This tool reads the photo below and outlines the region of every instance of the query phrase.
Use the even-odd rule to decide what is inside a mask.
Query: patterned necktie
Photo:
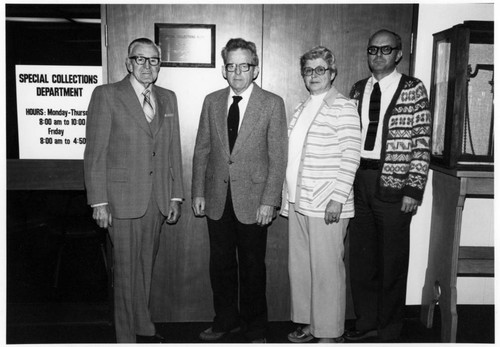
[[[364,148],[366,150],[373,150],[374,146],[379,122],[380,110],[381,93],[379,84],[378,82],[374,84],[370,99],[369,112],[369,121]]]
[[[237,137],[239,125],[239,108],[238,104],[242,97],[240,96],[233,96],[233,102],[230,107],[227,120],[228,132],[229,145],[231,153],[233,148]]]
[[[154,112],[151,102],[150,97],[150,91],[149,89],[145,89],[143,93],[144,97],[143,105],[143,110],[146,118],[149,123],[153,120],[155,115]]]

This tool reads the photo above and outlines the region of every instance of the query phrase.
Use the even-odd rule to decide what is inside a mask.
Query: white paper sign
[[[16,65],[17,109],[18,113],[19,159],[82,159],[86,141],[85,130],[87,110],[93,90],[97,86],[102,84],[102,68],[98,66],[54,66]]]

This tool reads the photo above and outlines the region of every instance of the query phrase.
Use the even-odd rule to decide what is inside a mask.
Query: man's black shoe
[[[366,339],[372,337],[377,337],[378,335],[378,331],[376,330],[362,330],[364,331],[356,330],[353,330],[345,332],[344,337],[348,340],[352,341],[356,341]]]
[[[137,335],[136,338],[136,342],[139,343],[166,343],[166,339],[159,334],[157,332],[155,335],[151,336],[147,336]]]
[[[199,338],[204,341],[213,342],[219,340],[220,340],[225,336],[232,333],[236,333],[240,331],[241,329],[240,327],[236,327],[233,329],[227,332],[217,332],[213,330],[213,327],[210,327],[200,333]]]

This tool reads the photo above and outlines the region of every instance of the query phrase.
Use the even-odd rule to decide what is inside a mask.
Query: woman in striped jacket
[[[346,292],[346,280],[344,261],[344,240],[349,220],[354,215],[353,192],[352,187],[360,156],[360,124],[356,104],[338,92],[332,84],[337,72],[334,55],[329,49],[319,46],[307,52],[300,58],[301,72],[305,85],[310,93],[309,98],[297,108],[288,127],[289,141],[288,163],[283,198],[282,215],[289,217],[289,271],[291,290],[291,318],[299,327],[288,335],[290,342],[306,342],[316,338],[321,342],[341,342],[344,331]]]

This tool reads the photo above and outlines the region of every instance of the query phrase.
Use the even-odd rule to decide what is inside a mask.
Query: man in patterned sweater
[[[373,76],[355,83],[351,92],[351,98],[357,100],[362,128],[361,162],[354,182],[355,215],[350,224],[350,275],[355,314],[357,319],[355,328],[345,333],[347,339],[355,341],[377,336],[384,341],[397,339],[401,333],[406,297],[406,286],[409,258],[409,234],[411,220],[422,200],[429,168],[432,122],[426,89],[420,80],[399,73],[396,68],[402,57],[401,36],[387,30],[380,30],[370,37],[367,50],[368,63]]]

